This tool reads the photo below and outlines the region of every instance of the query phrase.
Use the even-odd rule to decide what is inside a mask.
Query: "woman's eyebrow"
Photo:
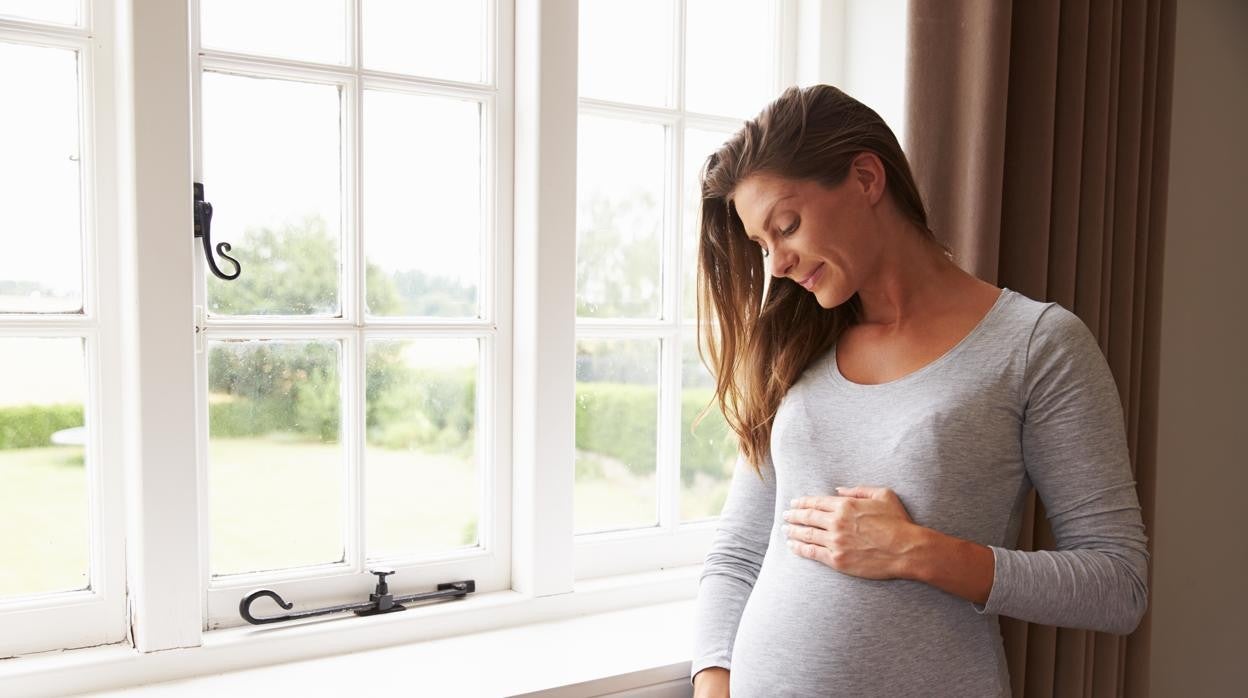
[[[778,204],[786,199],[793,198],[796,194],[787,194],[789,195],[782,196],[773,201],[764,220],[763,231],[765,232],[770,226],[772,216]],[[752,240],[756,240],[755,236],[747,234],[748,238]]]

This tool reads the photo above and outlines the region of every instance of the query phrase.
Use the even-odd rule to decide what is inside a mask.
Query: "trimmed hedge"
[[[475,384],[475,373],[470,369],[463,372],[413,372],[401,387],[373,393],[367,418],[369,443],[388,448],[452,451],[472,448]],[[576,384],[576,448],[622,461],[634,475],[647,475],[655,472],[658,404],[655,386],[595,382]],[[336,440],[339,416],[335,383],[324,377],[302,383],[295,397],[256,399],[241,397],[209,404],[210,435],[226,438],[254,437],[291,429],[313,440]],[[693,419],[712,397],[711,389],[687,389],[682,392],[681,478],[688,485],[699,471],[720,479],[729,476],[736,453],[735,441],[727,437],[731,433],[717,409],[710,410],[693,435],[689,434]],[[58,430],[84,425],[82,405],[0,407],[0,449],[43,447],[51,445],[50,436]],[[577,465],[580,477],[599,476],[598,467],[588,461]]]
[[[629,384],[595,383],[578,383],[576,387],[576,448],[599,453],[623,462],[635,476],[654,473],[656,461],[657,397],[655,387]],[[682,392],[681,477],[684,484],[690,484],[697,472],[704,472],[717,478],[728,476],[737,452],[735,442],[725,437],[730,431],[721,414],[715,408],[708,412],[694,434],[690,434],[693,419],[714,395],[711,389],[687,389]]]
[[[81,404],[62,404],[60,405],[26,405],[0,408],[0,449],[8,449],[42,447],[50,446],[52,434],[63,429],[84,426],[83,408]]]

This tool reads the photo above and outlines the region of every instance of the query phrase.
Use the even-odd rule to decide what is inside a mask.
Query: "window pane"
[[[338,315],[341,234],[340,90],[335,86],[243,77],[207,72],[203,75],[203,167],[206,199],[213,204],[212,241],[231,243],[231,255],[242,263],[242,276],[227,282],[207,273],[209,311],[220,314],[247,314]],[[227,260],[217,260],[226,272],[234,269]]]
[[[478,523],[480,516],[480,487],[475,450],[475,417],[479,343],[474,338],[425,338],[410,340],[374,340],[367,343],[366,549],[368,558],[432,554],[478,544]]]
[[[672,78],[675,66],[673,43],[675,13],[672,0],[589,0],[579,4],[579,96],[652,106],[672,106]]]
[[[698,227],[701,213],[701,169],[707,158],[732,134],[691,128],[685,130],[684,146],[685,150],[684,159],[685,198],[682,240],[682,261],[684,280],[682,299],[682,313],[685,320],[696,321],[696,276],[699,231]]]
[[[681,521],[690,521],[719,515],[727,495],[738,447],[737,435],[728,426],[714,398],[714,381],[699,358],[693,330],[685,332],[682,345],[681,454]],[[692,423],[709,403],[710,408],[695,429]]]
[[[482,202],[481,105],[476,101],[412,95],[369,90],[364,95],[363,228],[368,265],[367,300],[369,313],[386,316],[406,315],[452,317],[477,317],[483,222]]]
[[[776,69],[775,57],[773,3],[759,0],[687,0],[686,85],[686,107],[689,111],[750,118],[757,114],[771,98]]]
[[[0,42],[0,92],[11,107],[0,109],[0,233],[10,248],[0,255],[0,312],[73,312],[82,310],[82,256],[79,115],[77,56],[73,50],[27,46]]]
[[[0,565],[0,597],[88,588],[89,578],[89,547],[87,473],[84,458],[84,402],[86,395],[83,342],[80,338],[0,338],[0,471]]]
[[[661,245],[666,179],[666,128],[660,125],[583,114],[579,117],[577,212],[577,315],[583,317],[618,317],[655,318],[660,315],[661,287]]]
[[[347,10],[344,0],[200,0],[201,13],[201,45],[208,48],[325,63],[346,64],[346,26]]]
[[[367,69],[401,73],[468,82],[480,82],[485,79],[484,70],[486,55],[486,2],[481,0],[363,0],[363,60]]]
[[[211,528],[211,570],[212,576],[341,561],[344,557],[344,460],[340,440],[339,345],[332,341],[215,341],[209,343],[209,473]]]
[[[5,17],[70,25],[75,25],[79,23],[79,15],[81,0],[0,0],[0,17]],[[0,74],[4,73],[4,69],[0,69]]]
[[[575,533],[654,526],[658,524],[656,468],[658,404],[658,341],[650,339],[584,339],[577,342],[576,372],[574,525]]]

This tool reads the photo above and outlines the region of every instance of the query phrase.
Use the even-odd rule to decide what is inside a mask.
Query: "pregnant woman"
[[[1148,606],[1146,537],[1131,468],[1121,405],[1110,369],[1088,327],[1069,309],[981,281],[959,268],[928,226],[926,211],[896,136],[874,111],[830,85],[788,89],[707,159],[702,174],[698,283],[699,349],[715,378],[717,403],[738,437],[740,454],[699,586],[691,677],[696,696],[1010,696],[1010,684],[998,616],[1125,635],[1135,629]],[[1044,504],[1059,550],[1015,550],[1027,495],[1033,485]]]

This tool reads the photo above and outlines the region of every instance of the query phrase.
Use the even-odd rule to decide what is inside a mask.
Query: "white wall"
[[[1177,4],[1175,77],[1165,261],[1164,266],[1157,493],[1152,592],[1152,696],[1242,696],[1248,681],[1248,572],[1248,456],[1241,440],[1248,418],[1248,349],[1248,274],[1248,231],[1243,206],[1248,199],[1243,175],[1248,153],[1248,4],[1238,0],[1179,0]]]
[[[836,86],[875,110],[893,130],[904,149],[906,144],[904,131],[906,38],[908,0],[799,0],[797,13],[799,52],[796,68],[796,78],[799,86],[822,82]],[[822,41],[821,37],[844,37],[844,41]]]

